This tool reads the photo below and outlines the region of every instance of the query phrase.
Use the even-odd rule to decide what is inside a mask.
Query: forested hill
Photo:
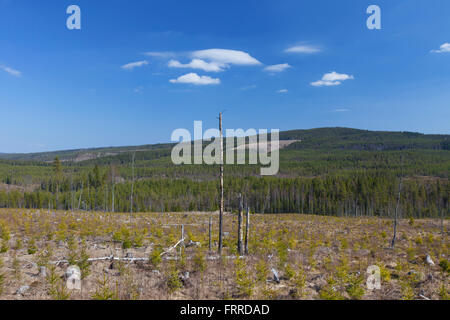
[[[427,135],[419,133],[404,132],[371,131],[345,128],[320,128],[316,129],[287,131],[280,133],[280,140],[302,140],[289,146],[290,149],[321,149],[325,148],[332,149],[373,150],[381,151],[386,150],[424,149],[450,150],[450,135]]]
[[[276,177],[261,177],[259,165],[225,165],[225,204],[227,210],[235,210],[238,206],[238,194],[243,193],[246,204],[259,213],[301,213],[335,215],[367,215],[390,216],[400,200],[401,216],[428,217],[438,217],[449,214],[450,135],[428,135],[406,132],[377,132],[343,128],[322,128],[281,132],[280,170]],[[132,147],[102,148],[19,155],[0,154],[0,207],[98,210],[113,211],[210,211],[217,210],[219,193],[217,179],[219,170],[217,165],[174,165],[170,157],[173,144],[162,144]]]
[[[171,148],[172,144],[155,144],[153,145],[132,146],[112,147],[92,148],[56,151],[36,153],[0,153],[0,159],[6,160],[27,161],[48,162],[53,161],[56,156],[62,161],[68,161],[79,162],[99,158],[110,156],[113,156],[125,153],[158,150],[167,149]]]
[[[419,149],[450,150],[450,135],[427,135],[419,133],[407,132],[399,132],[371,131],[347,128],[338,128],[323,128],[304,130],[299,130],[285,131],[280,133],[280,140],[292,140],[299,141],[289,145],[286,149],[328,149],[359,150],[375,150],[379,151],[388,150],[410,150]],[[38,153],[16,154],[0,153],[0,159],[9,160],[27,160],[46,162],[53,161],[57,155],[61,161],[68,161],[79,162],[101,158],[119,156],[125,153],[135,152],[156,151],[155,154],[166,155],[174,144],[167,143],[165,144],[160,144],[136,146],[111,147],[68,150]]]

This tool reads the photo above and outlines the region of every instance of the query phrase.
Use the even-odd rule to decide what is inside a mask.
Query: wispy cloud
[[[251,90],[257,88],[257,85],[253,84],[251,85],[245,86],[240,89],[244,91]]]
[[[168,67],[173,68],[196,69],[208,72],[222,72],[234,65],[246,66],[261,65],[262,63],[246,52],[237,50],[223,49],[215,49],[198,50],[187,52],[167,52],[161,51],[145,52],[144,54],[148,56],[164,59],[170,59],[167,64]],[[188,63],[179,62],[181,57],[190,58],[190,62]]]
[[[136,87],[133,91],[134,93],[141,94],[143,91],[143,87],[141,86]]]
[[[343,81],[353,79],[355,78],[351,75],[343,74],[339,74],[339,73],[332,71],[334,72],[324,74],[321,80],[316,81],[311,83],[312,86],[320,87],[323,86],[336,86],[340,85]]]
[[[145,60],[143,61],[139,61],[126,64],[120,67],[123,69],[128,70],[133,70],[135,68],[144,66],[150,64]]]
[[[265,67],[264,70],[265,71],[273,73],[277,73],[285,71],[287,69],[291,68],[291,66],[289,64],[285,63],[284,64],[280,64],[272,65]]]
[[[220,72],[224,71],[227,66],[223,64],[216,62],[207,62],[203,60],[199,59],[193,59],[190,63],[187,64],[183,64],[176,60],[170,60],[168,64],[169,67],[174,68],[182,68],[199,69],[208,72]]]
[[[212,78],[208,76],[199,76],[198,74],[194,73],[191,73],[184,75],[177,78],[178,79],[174,79],[168,80],[172,83],[192,84],[197,85],[215,85],[220,84],[220,79],[216,78]]]
[[[290,47],[285,50],[286,53],[295,53],[310,54],[317,53],[321,51],[321,49],[315,46],[309,45],[304,45],[306,44],[302,45],[299,45]]]
[[[334,109],[333,112],[343,113],[344,112],[348,112],[351,110],[343,108],[338,108],[340,109]]]
[[[206,50],[201,50],[192,52],[191,55],[192,57],[226,65],[230,64],[239,65],[259,65],[262,63],[247,53],[242,51],[223,49],[208,49]]]
[[[0,70],[1,69],[6,72],[16,77],[21,77],[22,73],[22,72],[19,71],[9,67],[5,66],[0,66]]]
[[[177,56],[175,54],[175,53],[167,51],[153,51],[149,52],[145,52],[144,54],[151,57],[162,58],[169,58]]]
[[[289,91],[286,89],[281,89],[276,92],[278,93],[286,93]]]
[[[329,86],[337,86],[341,84],[342,83],[338,81],[334,82],[320,80],[318,81],[312,82],[311,85],[316,87]]]
[[[450,43],[445,43],[441,45],[439,49],[435,50],[431,50],[431,52],[436,53],[450,53]]]

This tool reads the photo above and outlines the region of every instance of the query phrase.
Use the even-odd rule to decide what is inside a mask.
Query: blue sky
[[[205,128],[217,127],[217,113],[225,109],[224,128],[264,128],[281,130],[341,126],[375,130],[416,131],[426,133],[450,133],[450,2],[446,0],[422,1],[417,0],[267,1],[263,0],[247,1],[186,1],[176,0],[152,1],[84,0],[62,1],[0,0],[0,152],[30,152],[102,146],[136,145],[169,141],[173,130],[179,128],[193,129],[193,120],[203,120]],[[81,8],[81,30],[68,30],[66,26],[66,8],[74,3]],[[381,7],[382,30],[368,30],[366,9],[371,3]]]

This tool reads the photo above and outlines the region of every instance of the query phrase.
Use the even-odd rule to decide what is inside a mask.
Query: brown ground
[[[3,191],[1,190],[8,192],[13,191],[28,192],[32,192],[41,186],[38,184],[30,184],[26,186],[10,185],[4,183],[0,183],[0,191]]]
[[[448,220],[444,221],[444,234],[439,220],[400,220],[395,250],[388,248],[392,235],[392,221],[375,218],[344,218],[298,215],[252,215],[248,257],[236,259],[237,215],[227,214],[224,219],[224,248],[222,259],[217,256],[218,213],[156,214],[133,214],[130,221],[130,214],[74,212],[49,212],[41,210],[0,209],[0,232],[2,251],[0,257],[0,299],[108,299],[355,299],[443,299],[449,296],[449,273],[439,266],[449,260]],[[125,262],[98,261],[84,264],[88,274],[82,281],[82,291],[66,291],[62,276],[69,265],[66,261],[56,265],[54,261],[70,259],[83,266],[83,257],[97,258],[111,256],[118,257],[151,258],[152,263],[147,261]],[[381,290],[368,291],[366,284],[366,269],[375,264],[381,269]],[[181,224],[185,225],[186,247],[181,255],[179,246],[158,263],[155,252],[161,252],[176,244],[181,237]],[[213,215],[213,252],[209,252],[208,219]],[[279,283],[273,281],[272,268],[276,269],[281,279]],[[40,266],[46,266],[47,277],[39,276]],[[436,265],[431,266],[424,260],[428,254]],[[23,286],[30,287],[22,293],[16,293]]]

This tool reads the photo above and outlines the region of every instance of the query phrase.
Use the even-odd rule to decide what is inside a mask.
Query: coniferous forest
[[[273,177],[260,177],[258,165],[225,165],[225,207],[227,211],[238,210],[238,195],[243,193],[245,206],[258,213],[301,213],[340,216],[392,216],[398,200],[401,217],[446,217],[449,213],[450,138],[446,135],[427,135],[403,132],[375,132],[342,128],[324,128],[309,130],[298,130],[281,133],[280,140],[291,140],[285,149],[280,150],[280,173]],[[67,210],[134,212],[149,212],[216,211],[219,205],[218,165],[173,165],[170,159],[172,144],[67,151],[36,154],[0,154],[0,208],[62,209]]]

